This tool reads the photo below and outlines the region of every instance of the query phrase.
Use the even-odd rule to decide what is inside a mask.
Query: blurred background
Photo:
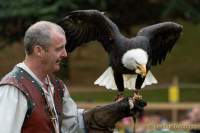
[[[146,109],[136,124],[137,132],[166,132],[166,130],[169,132],[195,132],[195,127],[190,127],[183,128],[182,123],[193,124],[199,128],[200,114],[200,57],[200,0],[83,0],[8,0],[0,0],[0,78],[4,76],[16,63],[20,62],[24,59],[23,40],[23,36],[26,29],[32,24],[40,20],[46,20],[56,22],[68,14],[70,11],[84,9],[97,9],[106,13],[106,15],[118,25],[122,33],[128,37],[135,36],[140,28],[163,21],[173,21],[183,25],[183,33],[175,46],[162,65],[153,67],[152,72],[159,82],[157,85],[149,86],[142,91],[143,98],[149,103]],[[107,67],[109,62],[106,53],[98,42],[92,42],[79,48],[70,55],[68,59],[62,67],[62,69],[57,75],[65,81],[72,97],[78,103],[79,107],[89,108],[108,103],[113,102],[116,92],[106,90],[102,87],[94,86],[93,83],[104,71]],[[116,125],[116,132],[127,133],[133,132],[133,122],[131,118],[127,118]],[[166,127],[159,127],[159,124],[175,122],[180,125],[169,125]],[[126,91],[127,96],[130,92]]]

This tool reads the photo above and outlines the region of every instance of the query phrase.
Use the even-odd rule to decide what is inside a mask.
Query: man
[[[122,118],[131,115],[141,111],[145,105],[141,100],[137,101],[136,99],[126,98],[118,102],[106,106],[98,107],[88,111],[84,111],[80,109],[77,109],[77,106],[70,96],[64,83],[52,75],[52,74],[60,69],[60,61],[68,56],[67,55],[65,48],[67,41],[65,37],[65,33],[61,27],[53,23],[45,21],[41,21],[34,24],[26,31],[24,39],[24,44],[26,56],[24,61],[16,65],[11,72],[6,75],[0,82],[0,133],[21,133],[19,132],[27,133],[49,133],[53,132],[58,133],[73,133],[86,132],[90,133],[95,132],[95,133],[100,132],[104,133],[108,132],[112,132],[115,123]]]

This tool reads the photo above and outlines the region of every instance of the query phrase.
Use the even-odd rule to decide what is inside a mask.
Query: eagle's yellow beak
[[[145,77],[147,73],[146,66],[147,65],[140,65],[135,71],[135,73],[139,74],[143,77]]]

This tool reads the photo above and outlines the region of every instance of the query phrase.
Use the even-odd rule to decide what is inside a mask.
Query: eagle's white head
[[[142,49],[138,48],[137,49],[133,49],[129,50],[123,55],[122,59],[122,63],[126,68],[131,70],[135,70],[135,72],[142,75],[143,76],[147,75],[146,74],[146,66],[148,61],[148,57],[147,52]]]

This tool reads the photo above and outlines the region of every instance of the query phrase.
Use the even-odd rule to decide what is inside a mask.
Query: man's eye
[[[60,47],[59,47],[55,49],[57,52],[61,51],[66,47],[62,46]]]
[[[56,48],[56,51],[61,51],[63,49],[61,48]]]

